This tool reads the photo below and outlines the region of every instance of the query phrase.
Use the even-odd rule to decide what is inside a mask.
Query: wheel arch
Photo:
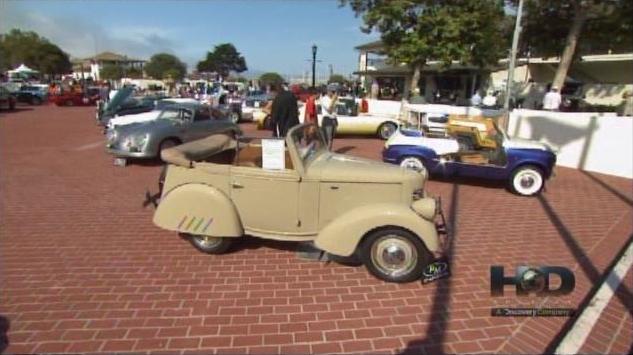
[[[428,250],[432,252],[441,250],[437,231],[433,222],[425,220],[419,216],[409,207],[399,203],[381,203],[356,208],[345,213],[329,223],[320,231],[315,240],[315,245],[326,252],[336,255],[349,256],[353,254],[365,237],[375,230],[383,228],[399,228],[407,230],[420,238]]]
[[[244,230],[235,205],[226,194],[214,187],[200,183],[189,183],[177,186],[164,194],[154,214],[153,220],[154,224],[161,228],[182,233],[224,237],[238,237],[243,235]]]

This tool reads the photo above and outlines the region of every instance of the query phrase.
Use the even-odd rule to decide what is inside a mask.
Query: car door
[[[244,228],[252,232],[259,233],[282,235],[296,235],[301,230],[301,224],[298,213],[299,209],[300,177],[297,171],[288,169],[282,170],[265,170],[259,167],[237,166],[232,166],[230,180],[231,198],[235,204],[241,219]]]

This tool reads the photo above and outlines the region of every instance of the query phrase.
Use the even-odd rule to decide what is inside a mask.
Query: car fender
[[[346,256],[352,255],[365,235],[375,229],[382,227],[399,227],[408,230],[416,235],[422,240],[429,251],[436,252],[440,250],[440,244],[436,227],[433,222],[428,221],[419,216],[408,206],[402,204],[388,203],[381,203],[360,207],[347,212],[332,221],[320,231],[314,242],[317,247],[327,252],[335,255]]]
[[[185,233],[200,235],[205,235],[221,237],[238,237],[244,235],[243,227],[235,206],[229,198],[221,191],[211,186],[198,183],[192,183],[176,187],[163,196],[154,214],[153,221],[155,225],[164,229]]]

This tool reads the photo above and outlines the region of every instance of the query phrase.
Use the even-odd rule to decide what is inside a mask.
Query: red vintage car
[[[63,92],[60,94],[52,95],[49,100],[58,106],[88,106],[95,105],[99,99],[98,90],[96,93],[92,90],[88,89],[86,93],[76,92]]]

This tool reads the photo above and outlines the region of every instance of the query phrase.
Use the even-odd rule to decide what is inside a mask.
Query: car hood
[[[523,149],[532,149],[549,151],[553,151],[551,147],[547,144],[535,141],[525,139],[515,138],[509,138],[504,140],[503,146],[506,148]]]
[[[316,161],[312,164],[319,167],[321,172],[320,180],[323,182],[343,182],[366,183],[402,183],[405,178],[405,170],[398,166],[364,158],[332,153],[325,153]]]
[[[161,130],[166,129],[170,129],[177,126],[176,121],[169,119],[158,119],[150,121],[142,122],[136,122],[121,126],[117,126],[114,130],[118,133],[117,136],[121,137],[136,134],[141,134],[153,131]]]
[[[161,112],[161,111],[157,110],[147,112],[138,114],[127,115],[114,118],[109,120],[108,126],[110,127],[127,125],[133,123],[137,123],[151,121],[157,119]]]
[[[129,87],[125,87],[118,90],[114,96],[110,99],[104,107],[103,110],[104,113],[112,113],[116,111],[124,101],[128,99],[133,93],[133,89]]]

